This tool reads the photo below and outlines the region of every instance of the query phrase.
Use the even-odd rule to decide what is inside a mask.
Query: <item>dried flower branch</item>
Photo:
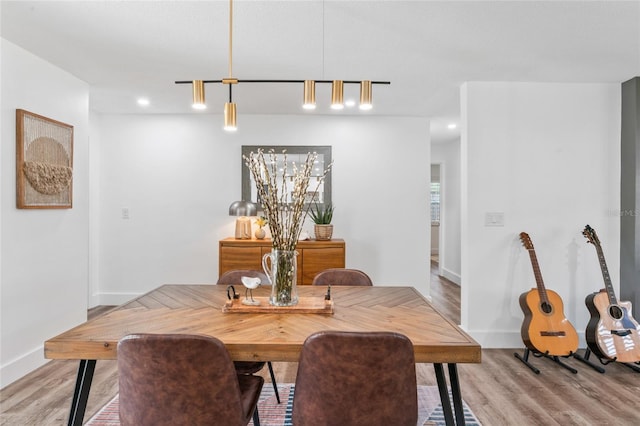
[[[310,202],[305,205],[308,194],[308,189],[314,164],[317,158],[317,153],[308,153],[305,161],[299,165],[294,162],[291,163],[292,174],[282,173],[279,180],[277,170],[277,158],[274,150],[269,150],[266,158],[263,149],[258,149],[256,153],[250,152],[249,156],[243,156],[246,165],[249,169],[256,184],[257,190],[272,236],[273,248],[277,250],[294,250],[304,222],[311,206]],[[320,177],[312,193],[316,194],[325,177],[333,164],[329,164]],[[284,160],[284,171],[288,170],[287,150],[283,150]],[[291,193],[288,189],[292,184]],[[287,194],[291,194],[290,199]]]

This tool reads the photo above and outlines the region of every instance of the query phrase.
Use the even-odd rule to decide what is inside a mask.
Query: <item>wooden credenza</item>
[[[307,240],[298,242],[296,249],[299,253],[297,259],[298,268],[297,284],[310,285],[315,277],[320,271],[331,268],[345,268],[345,242],[341,239],[333,239],[327,241]],[[219,241],[219,276],[230,270],[241,269],[252,269],[262,271],[262,259],[265,254],[271,252],[272,244],[270,239],[259,240],[255,239],[249,240],[241,240],[233,238],[227,238]]]

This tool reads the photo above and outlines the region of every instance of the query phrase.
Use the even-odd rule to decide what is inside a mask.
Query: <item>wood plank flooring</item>
[[[459,364],[459,371],[463,397],[484,425],[640,425],[640,375],[621,365],[606,365],[606,374],[601,374],[576,360],[565,361],[579,371],[575,375],[548,360],[535,358],[533,362],[542,372],[537,376],[513,356],[515,349],[484,349],[482,364]],[[54,360],[0,391],[0,424],[9,426],[46,425],[66,425],[78,362]],[[98,361],[85,417],[86,420],[118,392],[116,361]],[[444,314],[456,322],[460,321],[460,294],[458,286],[437,275],[437,266],[432,263],[432,276],[431,291],[434,305]],[[273,363],[278,382],[294,382],[298,363]],[[418,384],[435,385],[435,377],[431,364],[418,364]],[[100,307],[89,311],[90,318],[101,314],[110,307]],[[266,369],[261,374],[269,381]]]

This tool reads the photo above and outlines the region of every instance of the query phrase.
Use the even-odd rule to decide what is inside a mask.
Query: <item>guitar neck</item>
[[[528,249],[537,286],[538,292],[539,292],[540,300],[546,303],[549,303],[545,286],[542,277],[538,263],[536,254],[534,249]]]
[[[595,245],[599,261],[603,278],[605,284],[605,288],[608,295],[610,305],[617,305],[617,300],[610,277],[602,248],[599,243]]]

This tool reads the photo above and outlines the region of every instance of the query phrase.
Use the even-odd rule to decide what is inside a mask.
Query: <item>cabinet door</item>
[[[302,280],[302,284],[306,285],[310,285],[317,274],[325,269],[336,268],[345,268],[345,255],[344,248],[306,248],[303,250],[304,254],[303,264],[304,266]]]
[[[226,247],[224,246],[220,248],[220,260],[219,271],[220,275],[230,270],[243,269],[249,269],[262,271],[262,254],[261,247]]]

